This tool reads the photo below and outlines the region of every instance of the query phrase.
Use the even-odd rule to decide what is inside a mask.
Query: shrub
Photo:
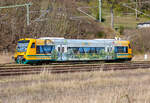
[[[104,32],[101,32],[101,31],[97,33],[97,37],[100,38],[105,37],[105,36]]]

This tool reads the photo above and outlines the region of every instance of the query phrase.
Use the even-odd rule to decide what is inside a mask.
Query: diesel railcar
[[[37,39],[29,38],[25,38],[18,40],[18,45],[17,43],[16,51],[14,57],[16,63],[21,64],[31,64],[43,62],[62,61],[76,61],[101,60],[106,61],[125,60],[131,60],[132,58],[132,50],[130,44],[130,42],[125,40],[109,39],[95,39],[91,40],[77,39],[72,39],[45,37],[44,37]]]

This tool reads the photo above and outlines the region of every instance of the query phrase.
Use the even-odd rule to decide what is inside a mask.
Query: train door
[[[107,60],[112,60],[114,56],[113,55],[113,46],[107,46],[107,50],[106,48],[107,52]]]
[[[58,45],[57,44],[56,49],[58,53],[58,61],[63,61],[67,60],[66,53],[67,55],[67,45],[64,45],[60,44],[62,45]]]

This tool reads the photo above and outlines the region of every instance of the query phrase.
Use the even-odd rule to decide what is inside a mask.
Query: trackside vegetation
[[[142,70],[138,69],[140,70],[124,71],[117,71],[101,72],[103,71],[97,72],[78,73],[58,74],[47,74],[46,72],[38,75],[19,76],[8,78],[10,77],[1,78],[0,81],[0,101],[3,103],[135,103],[133,102],[140,103],[149,103],[150,98],[149,97],[149,93],[150,89],[149,85],[149,76],[150,70],[146,69],[147,70]]]

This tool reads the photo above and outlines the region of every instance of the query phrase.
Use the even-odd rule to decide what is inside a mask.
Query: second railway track
[[[61,73],[74,72],[91,71],[100,71],[117,70],[135,69],[143,69],[150,68],[150,62],[144,62],[144,61],[142,62],[138,61],[140,62],[135,62],[119,63],[89,63],[91,64],[84,63],[86,64],[82,63],[74,63],[76,64],[70,63],[64,63],[66,64],[60,63],[56,63],[48,65],[38,65],[34,66],[28,65],[22,65],[10,64],[0,65],[0,76],[10,76],[19,75],[34,74],[38,74],[43,72],[54,73]]]

